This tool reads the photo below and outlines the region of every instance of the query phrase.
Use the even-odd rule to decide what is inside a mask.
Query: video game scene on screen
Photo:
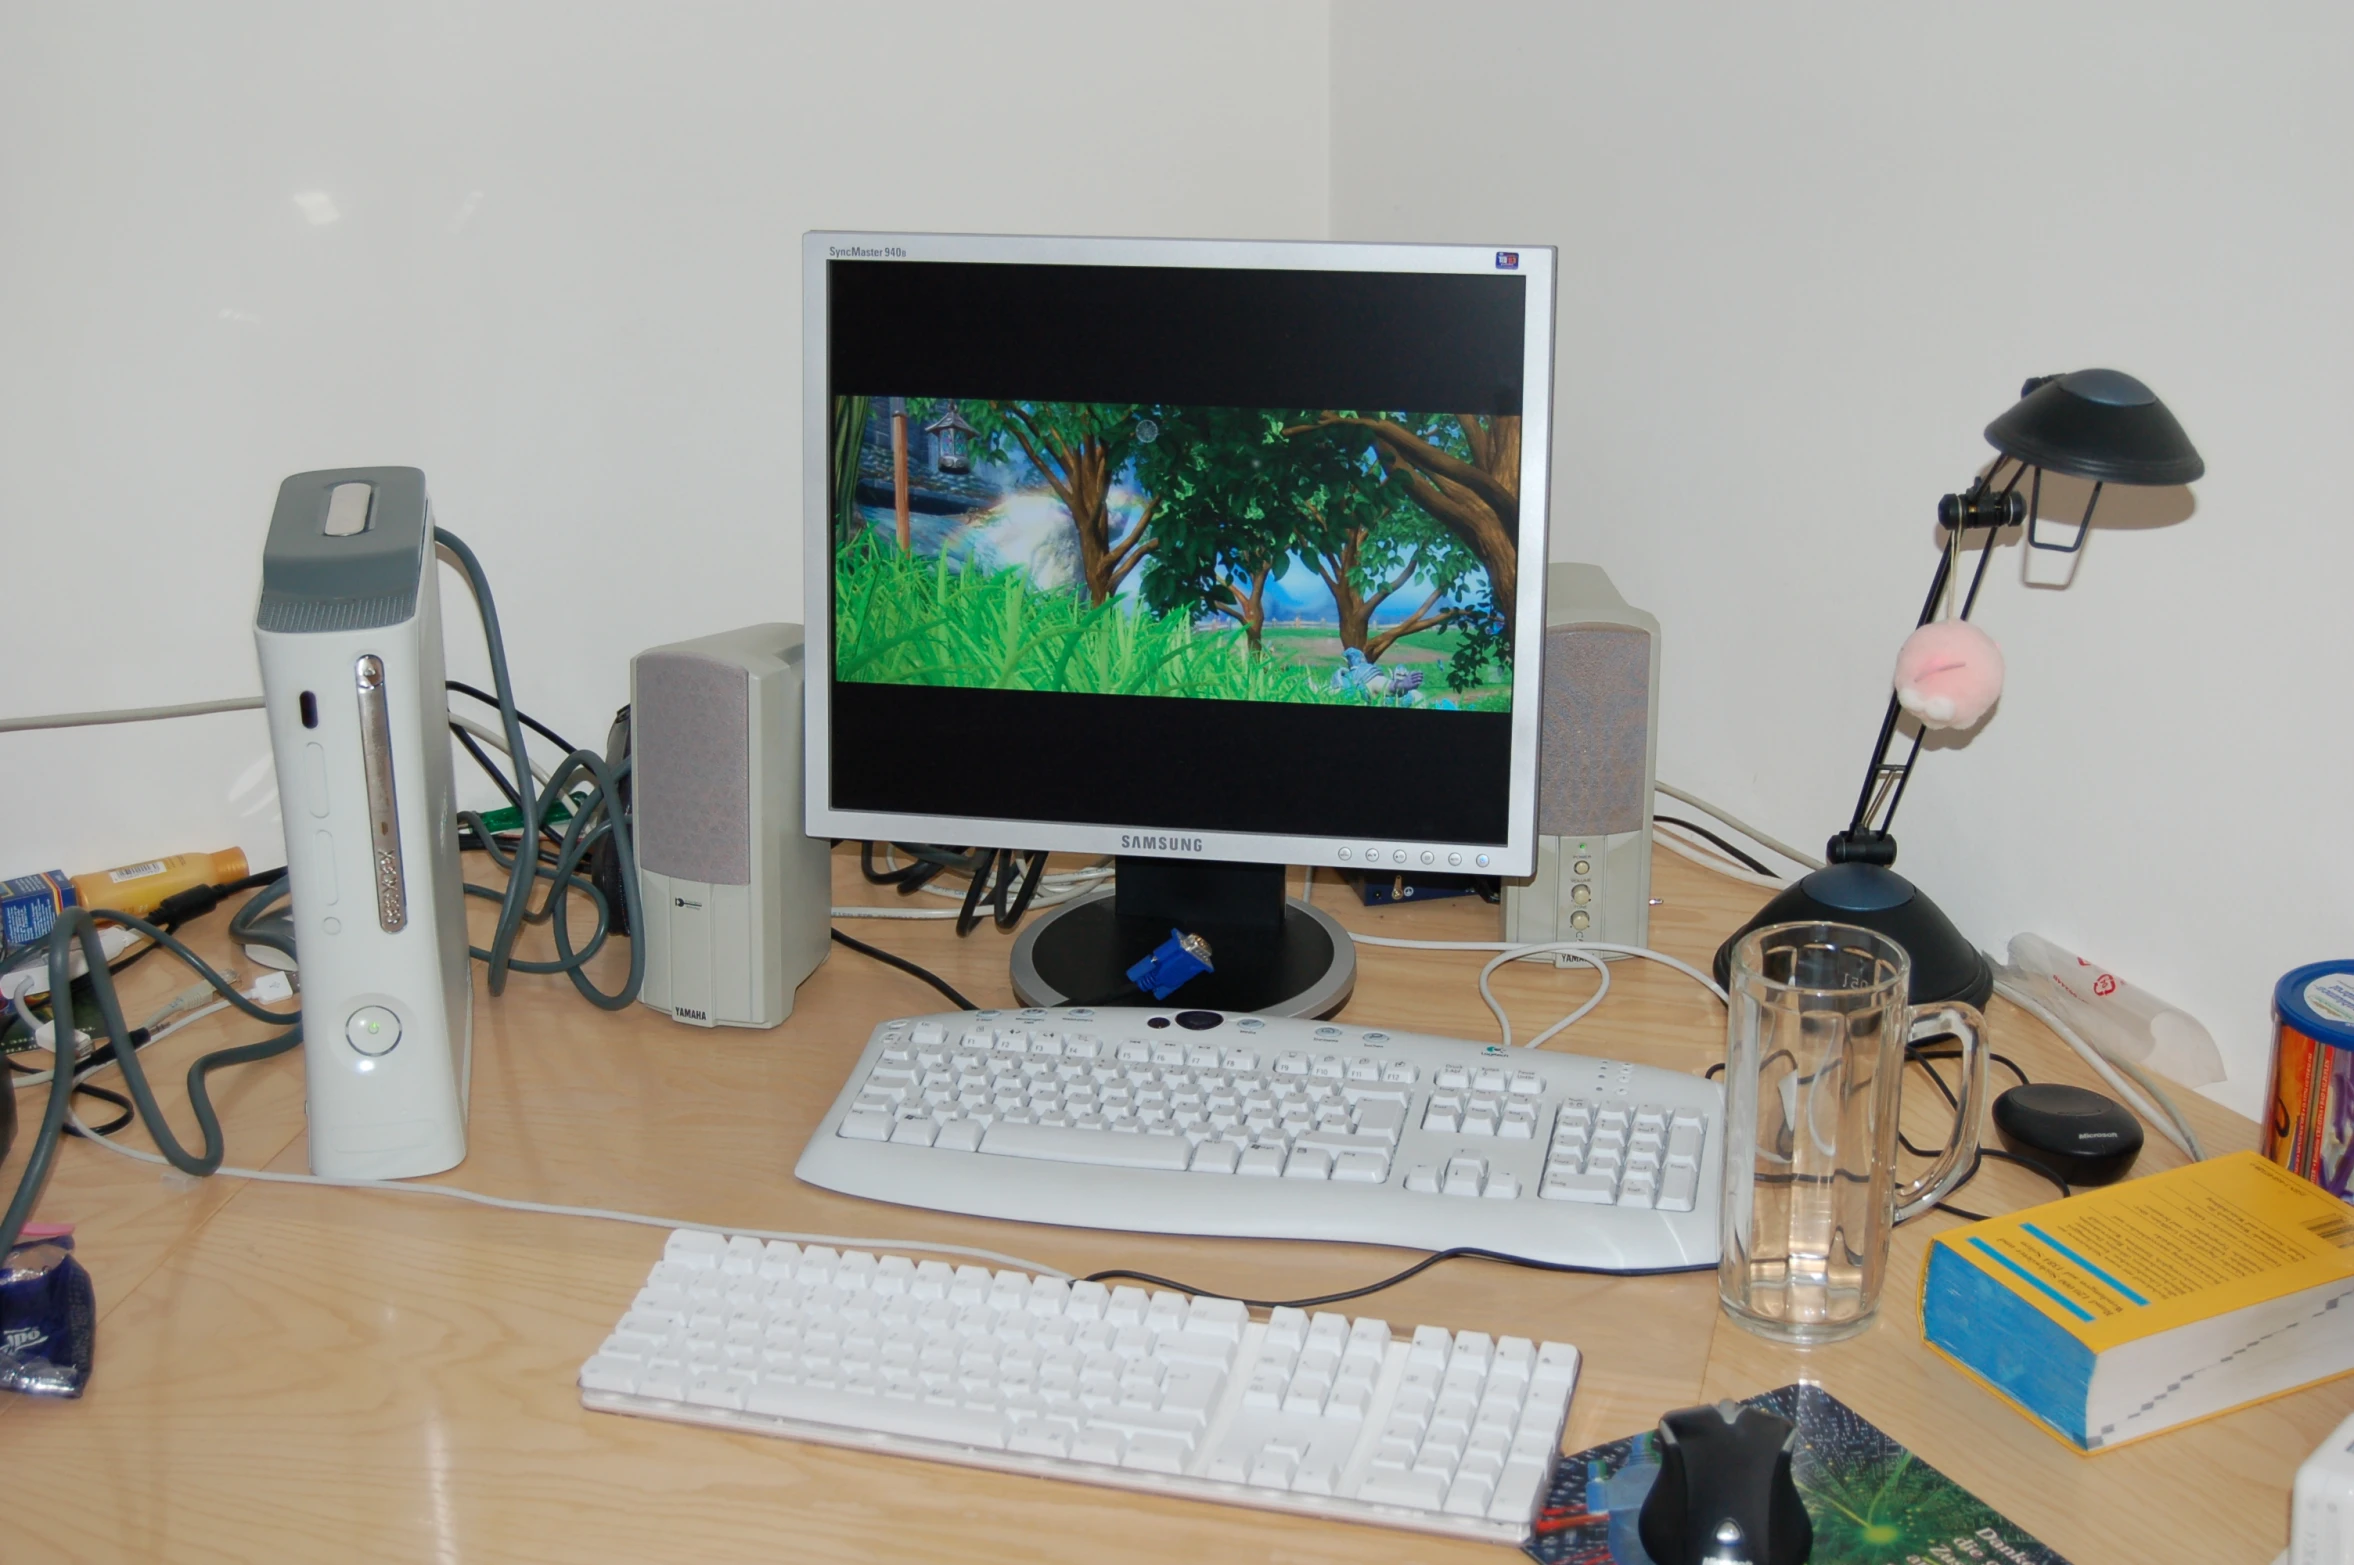
[[[835,678],[853,682],[1503,713],[1511,709],[1510,616],[1517,576],[1520,416],[1392,410],[965,399],[910,395],[834,398]]]

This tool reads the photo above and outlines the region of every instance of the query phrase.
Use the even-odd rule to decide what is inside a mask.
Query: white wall
[[[1976,615],[2009,654],[2010,693],[1962,748],[1926,756],[1897,824],[1905,869],[1989,950],[2029,928],[2114,965],[2207,1021],[2232,1073],[2215,1095],[2251,1113],[2265,1085],[2272,983],[2294,963],[2353,954],[2346,593],[2354,562],[2343,452],[2353,422],[2354,102],[2354,11],[2335,5],[2004,3],[1964,7],[1491,5],[1445,13],[1393,0],[1347,0],[1334,15],[1334,237],[1548,243],[1563,247],[1554,556],[1593,559],[1663,621],[1662,774],[1811,847],[1845,823],[1892,667],[1935,564],[1933,505],[1991,455],[1978,434],[2030,374],[2109,364],[2145,378],[2177,413],[2211,468],[2192,496],[2109,491],[2118,520],[2194,513],[2176,525],[2099,528],[2068,591],[2025,590],[2015,545],[2000,555]]]
[[[669,639],[799,613],[799,234],[820,227],[1305,238],[1325,231],[1328,29],[1326,0],[1125,6],[1066,0],[991,5],[273,4],[58,6],[0,0],[0,524],[7,595],[0,715],[177,702],[257,692],[251,625],[262,542],[278,480],[294,470],[375,462],[422,466],[442,521],[476,547],[498,592],[520,699],[576,742],[601,744],[634,651]],[[165,852],[240,843],[258,864],[281,861],[267,740],[257,714],[0,739],[0,877],[51,866],[77,873]],[[453,673],[487,684],[466,610],[452,608]]]

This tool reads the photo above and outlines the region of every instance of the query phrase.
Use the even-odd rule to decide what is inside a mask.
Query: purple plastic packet
[[[16,1244],[0,1269],[0,1390],[61,1397],[78,1397],[89,1379],[94,1355],[95,1320],[94,1291],[90,1276],[73,1255],[70,1230],[47,1230]]]

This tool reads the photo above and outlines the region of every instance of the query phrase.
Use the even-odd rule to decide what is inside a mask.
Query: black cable
[[[117,1117],[103,1124],[89,1127],[89,1136],[100,1138],[110,1136],[134,1123],[136,1112],[130,1100],[122,1095],[89,1082],[76,1079],[73,1090],[76,1095],[94,1098],[115,1105],[120,1111]],[[69,1124],[65,1128],[67,1134],[83,1135],[81,1130]]]
[[[523,806],[522,798],[503,770],[494,763],[469,730],[453,721],[448,725],[451,732],[508,801],[509,807],[520,813]]]
[[[998,862],[999,852],[994,849],[983,849],[972,873],[955,921],[955,933],[961,938],[969,935],[979,922],[981,902],[992,872]],[[902,884],[902,892],[909,888]]]
[[[1234,1299],[1254,1309],[1292,1308],[1310,1309],[1369,1296],[1402,1283],[1443,1262],[1460,1258],[1479,1259],[1546,1272],[1634,1277],[1676,1274],[1717,1269],[1715,1260],[1688,1266],[1620,1270],[1543,1261],[1467,1245],[1434,1252],[1395,1274],[1363,1286],[1314,1297],[1286,1300],[1256,1300],[1195,1286],[1135,1270],[1113,1269],[1095,1272],[1081,1280],[1092,1282],[1126,1279],[1202,1297]]]
[[[1048,855],[1045,850],[1033,850],[1029,857],[1027,871],[1009,909],[1005,900],[1005,889],[1012,877],[1012,855],[1008,852],[1004,861],[1005,868],[996,889],[994,916],[995,925],[1000,931],[1011,932],[1030,907],[1044,873]]]
[[[560,750],[568,754],[577,748],[550,728],[517,708],[515,717],[526,727],[546,738]],[[462,681],[445,679],[446,690],[468,696],[494,708],[499,706],[499,697]]]
[[[830,931],[833,941],[869,957],[905,972],[925,982],[946,997],[960,1010],[978,1010],[979,1006],[937,975],[911,961],[847,935],[837,928]]]
[[[1974,1157],[1971,1169],[1953,1188],[1957,1192],[1976,1177],[1984,1159],[1993,1158],[2027,1168],[2050,1180],[2059,1188],[2062,1198],[2072,1195],[2074,1190],[2063,1178],[2041,1165],[2001,1150],[1981,1147]],[[1940,1200],[1934,1209],[1969,1221],[1989,1221],[1988,1215],[1951,1205],[1949,1201]]]
[[[1655,812],[1653,821],[1674,826],[1703,838],[1755,873],[1779,879],[1779,875],[1770,867],[1709,828],[1684,818]]]

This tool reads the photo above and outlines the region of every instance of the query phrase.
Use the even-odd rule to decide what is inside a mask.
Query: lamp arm
[[[1889,831],[1922,745],[1923,735],[1917,731],[1902,762],[1890,763],[1886,756],[1901,714],[1901,704],[1891,692],[1849,826],[1827,844],[1826,857],[1832,862],[1893,863],[1896,848]],[[2001,490],[1990,492],[1993,478],[2003,464],[1999,461],[1963,494],[1945,496],[1939,507],[1940,525],[1950,533],[1985,527],[1988,534],[1958,616],[1967,619],[1991,562],[1993,545],[2002,526],[2017,525],[2027,507],[2014,491],[2026,469],[2023,463]],[[1949,583],[1954,550],[1943,549],[1915,627],[1930,623]]]

